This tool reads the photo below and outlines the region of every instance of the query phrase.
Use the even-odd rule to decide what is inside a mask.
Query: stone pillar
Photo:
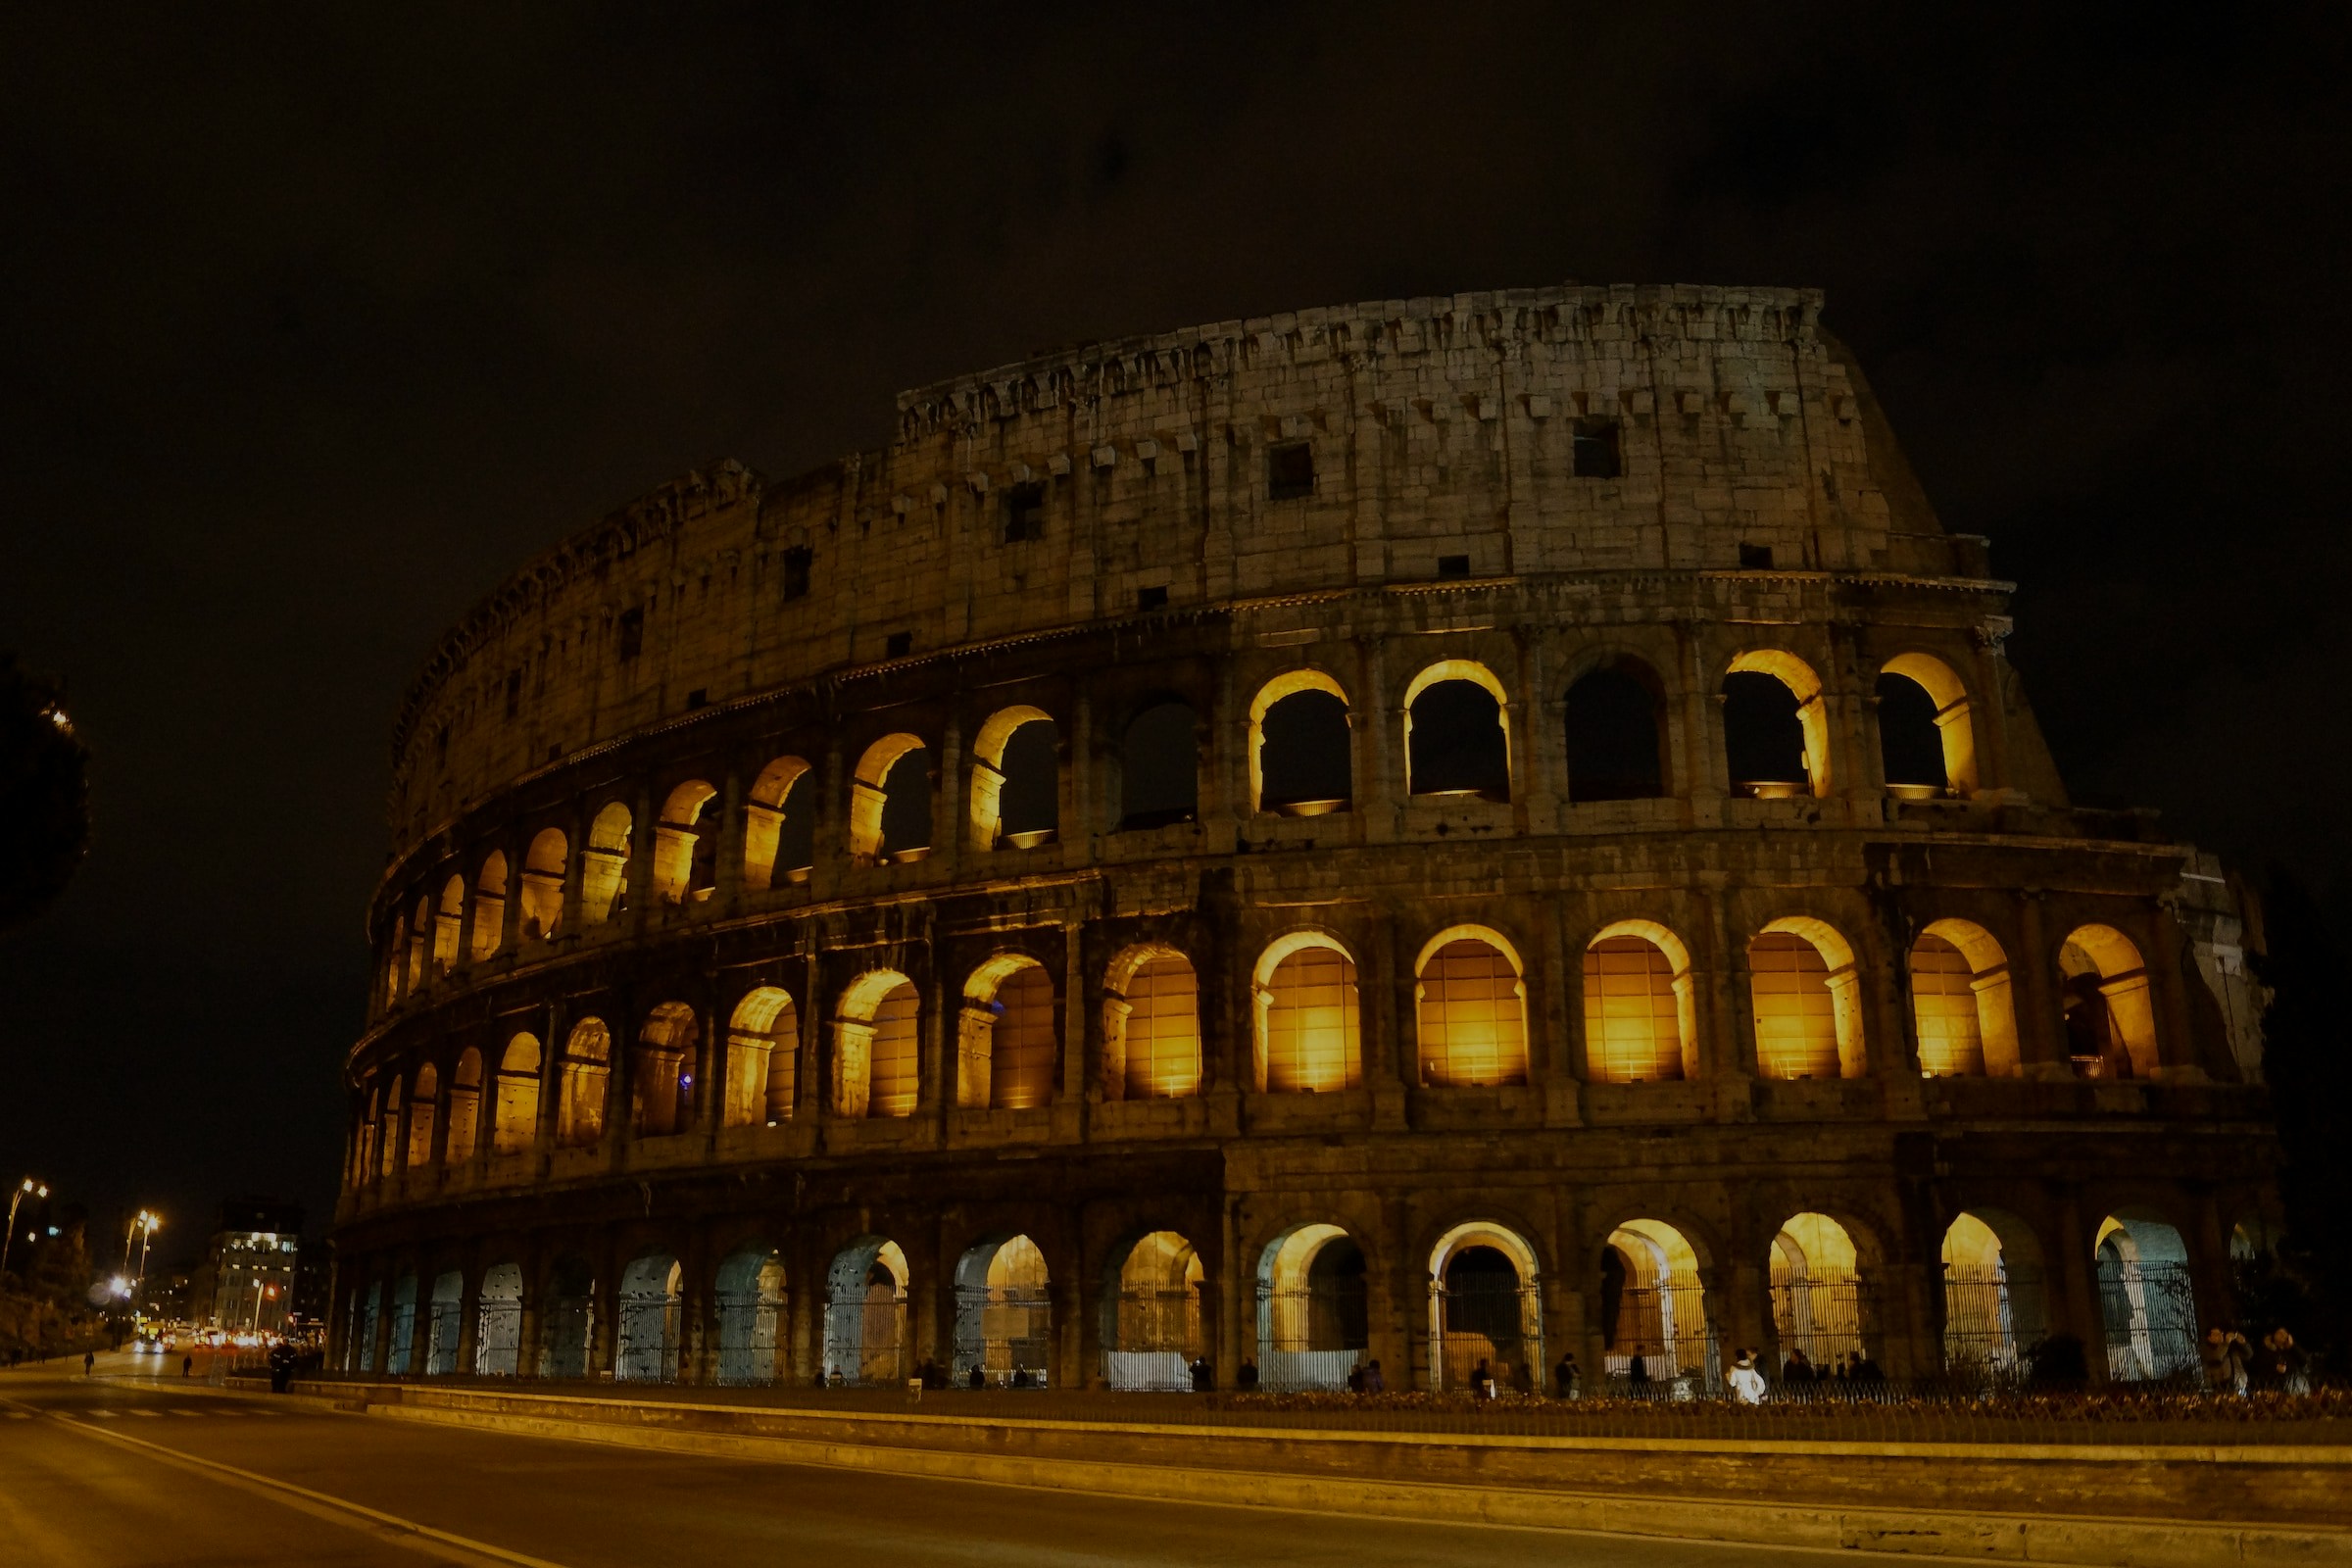
[[[1435,1389],[1440,1369],[1429,1364],[1426,1319],[1429,1303],[1428,1275],[1424,1259],[1414,1256],[1410,1202],[1402,1195],[1385,1194],[1380,1199],[1379,1235],[1357,1239],[1367,1255],[1368,1313],[1367,1357],[1381,1359],[1389,1387],[1398,1391]]]
[[[1241,1199],[1227,1195],[1222,1203],[1221,1266],[1210,1283],[1219,1303],[1211,1348],[1219,1388],[1231,1389],[1242,1360],[1257,1355],[1254,1260],[1244,1257],[1241,1225]]]
[[[2017,1021],[2021,1076],[2029,1078],[2063,1079],[2071,1075],[2062,1034],[2062,1014],[2053,984],[2059,957],[2047,939],[2043,910],[2043,895],[2037,890],[2021,890],[2017,895],[2019,952],[2012,956],[2011,968],[2019,1012]]]
[[[2049,1271],[2048,1290],[2052,1333],[2073,1333],[2083,1345],[2091,1385],[2104,1385],[2108,1380],[2104,1326],[2095,1274],[2095,1253],[2091,1235],[2085,1225],[2079,1194],[2069,1185],[2059,1190],[2057,1254]]]
[[[477,1256],[466,1260],[464,1267],[459,1312],[458,1337],[452,1374],[459,1376],[471,1375],[476,1369],[479,1350],[478,1336],[481,1283],[485,1267]]]
[[[691,1226],[681,1257],[680,1346],[677,1372],[680,1383],[706,1386],[716,1381],[718,1339],[713,1314],[716,1260],[711,1257],[708,1225],[698,1221]]]
[[[613,1370],[617,1337],[618,1264],[613,1238],[607,1232],[598,1236],[593,1243],[594,1274],[591,1287],[586,1376],[592,1380],[610,1377]]]
[[[1350,703],[1348,715],[1352,733],[1351,810],[1355,819],[1350,841],[1384,843],[1396,838],[1398,813],[1408,794],[1404,732],[1405,710],[1387,702],[1386,639],[1369,635],[1355,641],[1360,700]]]

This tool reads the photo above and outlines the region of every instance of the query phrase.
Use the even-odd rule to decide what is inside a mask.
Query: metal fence
[[[716,1301],[718,1344],[716,1382],[730,1386],[754,1386],[773,1382],[777,1373],[777,1330],[781,1301],[755,1292],[720,1292]]]
[[[680,1334],[680,1298],[664,1291],[621,1294],[617,1301],[617,1338],[614,1360],[614,1378],[620,1382],[668,1382],[677,1376]]]
[[[1846,1358],[1863,1354],[1863,1334],[1869,1305],[1865,1284],[1849,1272],[1826,1272],[1774,1280],[1771,1291],[1774,1324],[1785,1370],[1801,1350],[1805,1363],[1816,1369],[1834,1369]]]
[[[1695,1274],[1676,1274],[1653,1286],[1626,1285],[1618,1294],[1606,1322],[1607,1344],[1603,1370],[1609,1393],[1644,1396],[1654,1388],[1663,1396],[1690,1398],[1722,1387],[1721,1350],[1708,1319],[1703,1289]]]
[[[1051,1298],[1044,1289],[1007,1287],[958,1287],[956,1292],[956,1318],[951,1372],[954,1381],[966,1385],[976,1370],[988,1384],[1044,1387],[1051,1358]]]
[[[550,1297],[545,1309],[541,1333],[540,1375],[552,1379],[578,1379],[586,1376],[593,1303],[588,1296]]]
[[[1203,1349],[1200,1297],[1197,1288],[1170,1291],[1123,1290],[1112,1304],[1110,1340],[1103,1352],[1103,1378],[1113,1390],[1182,1392],[1192,1389],[1191,1363]]]
[[[907,1303],[903,1294],[892,1294],[877,1286],[861,1285],[828,1298],[824,1315],[825,1381],[846,1386],[873,1385],[902,1386],[907,1374]]]
[[[1363,1280],[1357,1276],[1292,1290],[1261,1287],[1258,1294],[1258,1386],[1275,1391],[1343,1391],[1368,1344],[1368,1298]]]
[[[1496,1388],[1538,1393],[1544,1385],[1540,1298],[1536,1288],[1505,1279],[1473,1277],[1456,1283],[1432,1286],[1435,1362],[1438,1387],[1447,1391],[1471,1388],[1482,1365]]]
[[[482,1298],[477,1307],[474,1374],[482,1376],[514,1377],[522,1370],[518,1364],[520,1342],[521,1306],[520,1299]]]
[[[1992,1382],[2015,1377],[2024,1369],[2024,1352],[2042,1338],[2041,1308],[2043,1282],[2038,1272],[2002,1265],[1990,1267],[1945,1266],[1943,1278],[1944,1321],[1942,1344],[1945,1369],[1956,1378]]]
[[[2110,1379],[2120,1382],[2159,1382],[2187,1376],[2199,1370],[2196,1312],[2186,1264],[2162,1262],[2115,1263],[2102,1257],[2099,1269],[2099,1292]]]
[[[455,1300],[434,1299],[430,1304],[427,1328],[428,1342],[424,1372],[429,1376],[446,1376],[458,1371],[458,1352],[462,1321],[462,1303]]]

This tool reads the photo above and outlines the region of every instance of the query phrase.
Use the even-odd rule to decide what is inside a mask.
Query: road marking
[[[146,1408],[138,1408],[130,1412],[134,1415],[145,1418],[159,1418],[161,1412]]]
[[[563,1564],[512,1550],[422,1524],[271,1477],[181,1451],[163,1445],[69,1421],[72,1428],[104,1443],[145,1450],[172,1466],[214,1473],[244,1489],[270,1494],[286,1506],[367,1533],[384,1537],[401,1545],[463,1563],[496,1562],[517,1568],[565,1568]]]
[[[120,1412],[116,1410],[107,1408],[99,1408],[90,1413],[97,1418],[109,1420],[119,1418]]]
[[[195,1417],[204,1413],[195,1409],[177,1408],[171,1411],[172,1415],[182,1417]]]

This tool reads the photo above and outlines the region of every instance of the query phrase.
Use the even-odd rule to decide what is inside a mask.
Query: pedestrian
[[[1644,1356],[1637,1352],[1630,1357],[1628,1372],[1628,1381],[1636,1395],[1645,1392],[1650,1380]]]
[[[1802,1347],[1797,1347],[1790,1349],[1783,1370],[1783,1381],[1785,1385],[1809,1385],[1816,1381],[1814,1369]]]
[[[1865,1352],[1858,1352],[1853,1363],[1851,1381],[1856,1384],[1877,1384],[1886,1382],[1884,1371],[1876,1361]]]
[[[84,1357],[84,1371],[85,1377],[93,1374],[95,1357],[94,1350],[87,1350]]]
[[[1247,1393],[1255,1391],[1259,1383],[1259,1372],[1253,1360],[1246,1357],[1237,1369],[1236,1381],[1237,1391]]]
[[[2266,1384],[2288,1396],[2300,1396],[2311,1393],[2305,1354],[2282,1324],[2263,1339],[2261,1358]]]
[[[1351,1366],[1347,1379],[1347,1386],[1349,1393],[1359,1395],[1365,1392],[1365,1374],[1363,1366],[1360,1362]]]
[[[967,1376],[967,1388],[972,1391],[980,1391],[986,1388],[986,1380],[983,1366],[976,1362],[971,1367]]]
[[[1016,1365],[1010,1380],[1011,1387],[1019,1389],[1026,1389],[1032,1386],[1031,1375],[1025,1365]]]
[[[1743,1349],[1738,1353],[1733,1370],[1727,1380],[1736,1402],[1746,1404],[1760,1404],[1766,1396],[1765,1379],[1756,1368],[1753,1355]]]
[[[2254,1359],[2252,1348],[2242,1334],[2233,1326],[2225,1330],[2222,1357],[2226,1387],[2229,1393],[2243,1398],[2248,1394],[2250,1369]]]
[[[2227,1334],[2222,1325],[2216,1324],[2208,1328],[2199,1344],[2198,1350],[2205,1385],[2208,1394],[2219,1395],[2229,1392],[2229,1380]]]
[[[1375,1358],[1368,1362],[1365,1371],[1365,1392],[1372,1394],[1385,1393],[1385,1377],[1379,1360]]]
[[[193,1361],[192,1354],[183,1354],[182,1374],[183,1379],[192,1375],[192,1367]]]
[[[1195,1357],[1189,1367],[1192,1389],[1197,1393],[1213,1393],[1214,1385],[1213,1364],[1202,1354]]]
[[[1533,1361],[1523,1358],[1520,1362],[1512,1364],[1509,1381],[1514,1393],[1531,1396],[1535,1393]]]
[[[1494,1396],[1494,1380],[1486,1358],[1480,1357],[1472,1371],[1469,1379],[1471,1392],[1479,1398],[1491,1400]]]
[[[1555,1366],[1553,1376],[1555,1396],[1562,1398],[1575,1399],[1581,1396],[1581,1370],[1572,1351],[1563,1354]]]

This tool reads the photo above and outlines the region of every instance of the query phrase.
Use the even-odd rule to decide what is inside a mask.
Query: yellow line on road
[[[145,1450],[170,1465],[217,1474],[290,1506],[350,1528],[388,1533],[396,1543],[438,1555],[451,1555],[450,1550],[433,1551],[433,1545],[518,1568],[564,1568],[562,1564],[467,1538],[273,1478],[69,1418],[59,1411],[59,1425],[106,1443]]]

